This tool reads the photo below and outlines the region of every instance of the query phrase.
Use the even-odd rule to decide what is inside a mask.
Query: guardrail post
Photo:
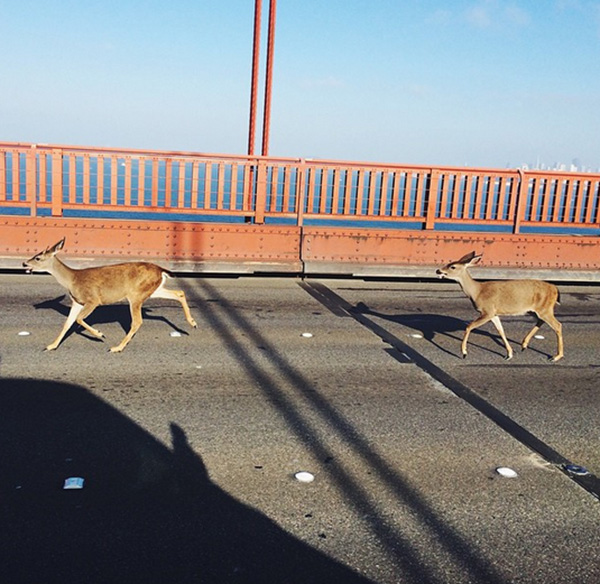
[[[297,174],[296,210],[297,222],[297,226],[302,227],[303,225],[305,202],[306,167],[306,162],[304,159],[300,159]]]
[[[7,193],[6,190],[6,150],[0,150],[0,201],[5,201]]]
[[[522,169],[518,169],[519,179],[519,186],[517,192],[517,200],[515,208],[515,214],[513,226],[513,233],[516,234],[520,233],[521,222],[524,214],[524,207],[526,203],[528,182]]]
[[[266,183],[267,175],[267,166],[265,160],[260,160],[257,164],[256,194],[255,203],[255,224],[263,224],[265,217],[267,187]]]
[[[52,216],[62,216],[63,206],[63,159],[62,150],[53,150],[52,155],[52,187],[51,191],[52,195],[52,205],[51,212]]]
[[[439,182],[439,178],[440,174],[439,170],[432,169],[430,174],[429,181],[428,195],[426,213],[425,229],[430,230],[434,229],[435,225],[436,214],[438,198]]]
[[[37,179],[36,181],[37,173],[37,154],[36,152],[37,148],[34,143],[27,154],[26,166],[26,196],[30,203],[30,213],[31,217],[37,217]]]

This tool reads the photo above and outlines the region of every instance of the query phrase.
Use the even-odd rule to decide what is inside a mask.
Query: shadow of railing
[[[328,430],[348,446],[394,495],[399,503],[408,507],[412,513],[417,515],[422,526],[463,572],[470,575],[470,581],[488,584],[499,584],[504,581],[492,564],[442,518],[417,490],[379,453],[374,445],[364,436],[324,397],[304,374],[292,365],[285,355],[206,280],[196,280],[193,286],[187,283],[186,294],[195,304],[202,306],[204,318],[221,339],[230,354],[256,383],[296,437],[318,460],[325,461],[336,458],[314,423],[297,405],[298,398],[310,407],[312,416],[318,416],[327,426]],[[352,473],[341,464],[327,466],[338,490],[361,515],[386,552],[390,560],[404,575],[402,581],[423,584],[441,584],[445,579],[424,559],[401,528],[382,513],[378,502]],[[293,390],[293,396],[281,385],[258,359],[254,359],[238,339],[239,331],[261,350]]]
[[[368,580],[288,534],[263,514],[241,503],[213,483],[200,456],[190,448],[183,428],[171,424],[172,448],[168,448],[121,413],[80,386],[32,379],[2,379],[0,386],[0,409],[3,421],[0,430],[0,545],[1,581],[12,584],[80,582],[97,584],[128,583],[301,583],[305,582],[367,584]],[[81,490],[63,490],[64,479],[74,476],[85,478]]]

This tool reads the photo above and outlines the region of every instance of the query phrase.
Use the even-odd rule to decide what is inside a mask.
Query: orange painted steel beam
[[[568,272],[588,272],[587,279],[600,280],[600,240],[596,238],[587,238],[568,236],[495,234],[477,233],[440,233],[421,231],[322,228],[304,227],[303,236],[302,258],[307,271],[320,272],[354,273],[360,271],[375,273],[379,270],[391,276],[395,267],[423,267],[440,265],[458,258],[472,250],[485,255],[481,265],[498,271],[537,270],[564,272],[556,275],[563,279],[568,278]]]
[[[65,254],[89,263],[100,263],[99,260],[149,260],[162,262],[168,267],[192,271],[201,271],[203,266],[220,266],[219,271],[240,271],[245,272],[253,266],[259,271],[300,272],[300,229],[296,227],[269,227],[240,224],[212,224],[150,221],[112,221],[87,219],[0,217],[0,255],[4,260],[4,267],[21,267],[19,262],[66,236]]]
[[[531,271],[535,278],[536,272],[548,278],[600,281],[600,239],[579,237],[472,233],[457,234],[416,231],[267,226],[248,225],[96,220],[82,219],[3,217],[0,221],[0,268],[19,268],[23,259],[63,238],[67,238],[66,254],[80,264],[97,264],[107,261],[144,259],[161,262],[167,267],[182,271],[199,272],[216,271],[232,273],[276,272],[285,273],[328,273],[362,275],[408,276],[433,276],[433,267],[457,258],[472,250],[484,254],[483,268],[494,271],[493,277],[508,277]]]

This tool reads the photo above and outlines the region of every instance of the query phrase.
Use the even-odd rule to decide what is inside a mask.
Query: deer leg
[[[84,319],[86,318],[97,308],[98,304],[94,303],[90,303],[83,306],[83,310],[79,314],[76,320],[76,322],[95,337],[100,339],[104,339],[104,334],[99,331],[86,323]]]
[[[121,352],[133,337],[142,324],[142,314],[141,310],[143,301],[135,301],[130,300],[130,310],[132,321],[130,330],[119,345],[115,346],[110,349],[111,353]]]
[[[491,320],[495,326],[503,341],[506,348],[507,352],[506,360],[510,360],[513,356],[513,351],[507,339],[501,322],[498,316],[494,316]]]
[[[195,328],[198,326],[192,316],[184,292],[180,290],[172,290],[164,288],[161,285],[150,297],[176,300],[180,303],[184,311],[186,319],[191,326]]]
[[[57,348],[64,337],[76,320],[78,316],[84,307],[84,306],[80,304],[73,300],[67,319],[60,333],[53,343],[52,343],[46,347],[47,351],[54,350]]]
[[[481,326],[494,318],[491,316],[482,314],[482,315],[470,323],[465,330],[465,334],[462,341],[461,348],[463,358],[466,358],[467,354],[467,343],[469,335],[472,330]]]
[[[548,314],[540,317],[553,329],[557,336],[557,354],[550,359],[555,362],[561,359],[564,355],[564,351],[562,331],[562,326],[560,322],[556,319],[552,312]]]
[[[540,328],[544,322],[541,318],[537,317],[537,321],[536,324],[524,339],[521,345],[523,351],[527,348],[530,341]]]

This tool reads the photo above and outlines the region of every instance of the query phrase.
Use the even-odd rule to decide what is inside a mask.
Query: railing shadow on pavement
[[[311,381],[272,343],[232,304],[204,278],[185,283],[184,287],[187,296],[196,306],[200,306],[206,322],[219,336],[230,354],[261,389],[269,401],[283,418],[291,431],[318,460],[326,461],[336,457],[324,440],[319,440],[319,433],[311,420],[295,403],[298,398],[310,406],[313,414],[319,416],[327,425],[331,434],[335,433],[373,472],[394,494],[400,505],[406,506],[418,517],[423,527],[471,581],[488,584],[500,584],[505,579],[489,561],[439,515],[416,489],[388,463],[367,438],[361,435],[345,417],[323,397]],[[337,489],[359,512],[383,547],[391,561],[403,575],[402,581],[423,584],[440,584],[445,581],[414,547],[400,526],[395,524],[382,514],[377,502],[360,482],[340,463],[328,467]],[[293,396],[274,377],[260,361],[254,358],[238,340],[237,333],[241,333],[254,344],[268,354],[271,363],[293,388]]]
[[[468,321],[444,315],[420,313],[404,314],[388,314],[379,312],[372,309],[363,302],[359,302],[355,308],[355,312],[372,316],[398,324],[418,332],[428,341],[442,352],[463,359],[459,349]],[[504,356],[504,345],[499,336],[480,329],[474,329],[469,340],[469,346],[476,346],[482,350]],[[457,341],[457,351],[450,351],[436,340],[437,335],[448,337]],[[489,337],[502,351],[495,351],[478,343],[473,339],[478,335]]]
[[[134,582],[187,584],[192,583],[333,583],[368,584],[367,579],[288,534],[265,515],[241,503],[213,483],[200,456],[189,446],[184,429],[171,424],[172,446],[170,450],[126,416],[79,385],[32,379],[4,378],[0,384],[0,410],[4,416],[0,431],[0,555],[3,581],[13,584],[79,582],[105,584]],[[83,489],[64,490],[64,480],[70,477],[84,477]]]

